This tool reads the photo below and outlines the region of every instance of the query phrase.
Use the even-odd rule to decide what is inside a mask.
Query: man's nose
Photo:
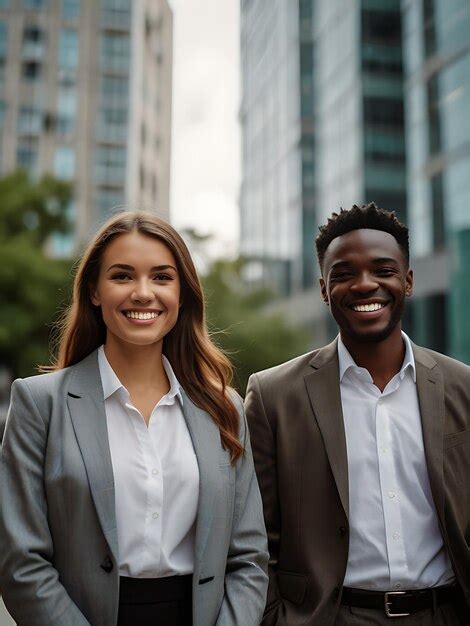
[[[375,290],[379,287],[378,283],[375,277],[369,272],[364,272],[359,275],[351,286],[350,289],[355,292],[362,293],[367,293],[371,292]]]

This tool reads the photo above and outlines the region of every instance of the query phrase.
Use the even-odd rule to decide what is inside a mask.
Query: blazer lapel
[[[115,505],[115,497],[113,471],[109,444],[102,386],[97,357],[97,351],[95,351],[75,366],[75,372],[69,387],[67,402],[74,430],[86,469],[91,493],[102,529],[110,549],[115,559],[118,560],[118,547]]]
[[[443,468],[443,442],[445,411],[444,394],[444,384],[442,374],[434,359],[423,349],[413,344],[413,348],[416,364],[417,387],[423,433],[424,447],[429,480],[436,508],[442,527],[444,527],[444,491]]]
[[[195,547],[195,576],[199,575],[202,564],[202,559],[212,522],[213,503],[218,487],[220,439],[219,429],[207,412],[196,406],[184,391],[182,391],[183,403],[183,412],[190,434],[197,459],[200,477],[199,488],[199,500],[196,524]]]
[[[342,410],[339,379],[339,365],[337,353],[337,340],[318,351],[310,363],[314,371],[305,376],[305,382],[312,408],[323,438],[326,451],[339,494],[346,516],[349,516],[349,499],[347,449]]]

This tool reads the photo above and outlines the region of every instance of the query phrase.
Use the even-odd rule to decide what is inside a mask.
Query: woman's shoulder
[[[25,394],[33,398],[36,404],[40,404],[45,401],[63,395],[67,395],[70,380],[71,380],[75,370],[80,363],[45,373],[35,375],[23,378],[19,378],[14,381],[12,387],[12,399],[17,394],[21,395]]]

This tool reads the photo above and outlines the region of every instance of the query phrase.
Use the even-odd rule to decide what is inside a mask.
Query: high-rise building
[[[241,49],[242,95],[240,115],[243,139],[243,174],[240,198],[241,226],[241,252],[253,261],[247,267],[247,280],[269,286],[282,295],[291,297],[285,311],[291,316],[305,305],[306,295],[310,300],[307,323],[317,331],[328,317],[318,305],[317,268],[314,245],[318,225],[333,211],[374,200],[380,205],[395,210],[402,219],[406,212],[406,193],[400,0],[260,0],[241,0]]]
[[[243,176],[240,198],[241,220],[241,253],[252,260],[248,268],[248,279],[261,282],[283,293],[297,291],[310,282],[310,264],[303,258],[313,259],[311,247],[304,249],[303,234],[311,229],[312,196],[313,190],[312,101],[313,56],[312,47],[311,0],[241,0],[241,47],[242,99],[240,113],[243,137]]]
[[[0,0],[0,173],[5,174],[17,167],[24,167],[34,176],[50,173],[74,183],[74,199],[70,209],[70,219],[75,225],[73,237],[55,241],[56,251],[66,253],[89,234],[114,206],[124,204],[132,208],[145,208],[158,211],[163,217],[168,216],[169,196],[172,55],[172,13],[166,0]]]
[[[414,337],[421,343],[448,353],[466,362],[470,362],[470,327],[467,304],[470,299],[470,163],[470,3],[466,0],[403,0],[404,48],[408,174],[407,178],[409,218],[412,236],[413,263],[420,271],[420,280],[416,282],[413,310]]]

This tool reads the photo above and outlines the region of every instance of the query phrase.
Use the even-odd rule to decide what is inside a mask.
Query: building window
[[[62,29],[59,38],[59,67],[63,70],[75,70],[78,64],[79,55],[78,34],[76,30],[70,29]]]
[[[38,27],[29,25],[24,28],[23,35],[23,42],[22,55],[23,59],[36,60],[41,60],[44,54],[45,48],[45,33]]]
[[[57,129],[60,134],[66,134],[71,132],[74,130],[76,114],[77,102],[76,90],[73,88],[60,87],[58,95],[57,116]]]
[[[99,183],[123,183],[125,178],[126,155],[126,151],[124,147],[115,147],[101,146],[97,148],[96,159],[97,164],[96,171],[96,178]]]
[[[23,0],[23,4],[24,8],[29,9],[39,10],[45,8],[47,4],[47,0]]]
[[[24,135],[35,135],[40,133],[42,128],[42,114],[40,110],[29,106],[22,106],[19,112],[17,129],[19,134]]]
[[[97,211],[100,219],[107,219],[115,208],[124,204],[124,189],[109,189],[99,188],[97,196]]]
[[[37,61],[25,61],[22,65],[22,74],[23,78],[29,81],[35,81],[39,79],[41,74],[41,64]]]
[[[2,129],[4,125],[4,121],[7,109],[7,105],[5,101],[0,101],[0,129]]]
[[[7,55],[7,49],[8,45],[7,38],[7,25],[4,21],[0,21],[0,57],[1,59],[5,59]]]
[[[38,161],[38,152],[37,145],[36,141],[24,140],[20,140],[18,143],[16,156],[17,166],[25,169],[32,173],[36,172]]]
[[[131,11],[131,0],[102,0],[102,23],[105,25],[119,26],[125,28],[130,25]]]
[[[80,15],[80,0],[62,0],[62,18],[66,20],[70,20],[77,19]]]
[[[73,149],[67,146],[61,146],[56,149],[54,160],[54,173],[59,178],[67,180],[73,179],[75,172],[75,153]]]
[[[104,76],[101,83],[100,106],[98,117],[98,135],[101,140],[106,140],[116,142],[124,142],[127,137],[128,105],[128,90],[129,84],[127,78],[112,76]]]
[[[101,41],[101,60],[102,66],[105,71],[109,71],[123,73],[127,73],[128,71],[130,55],[130,40],[128,34],[103,34]]]

